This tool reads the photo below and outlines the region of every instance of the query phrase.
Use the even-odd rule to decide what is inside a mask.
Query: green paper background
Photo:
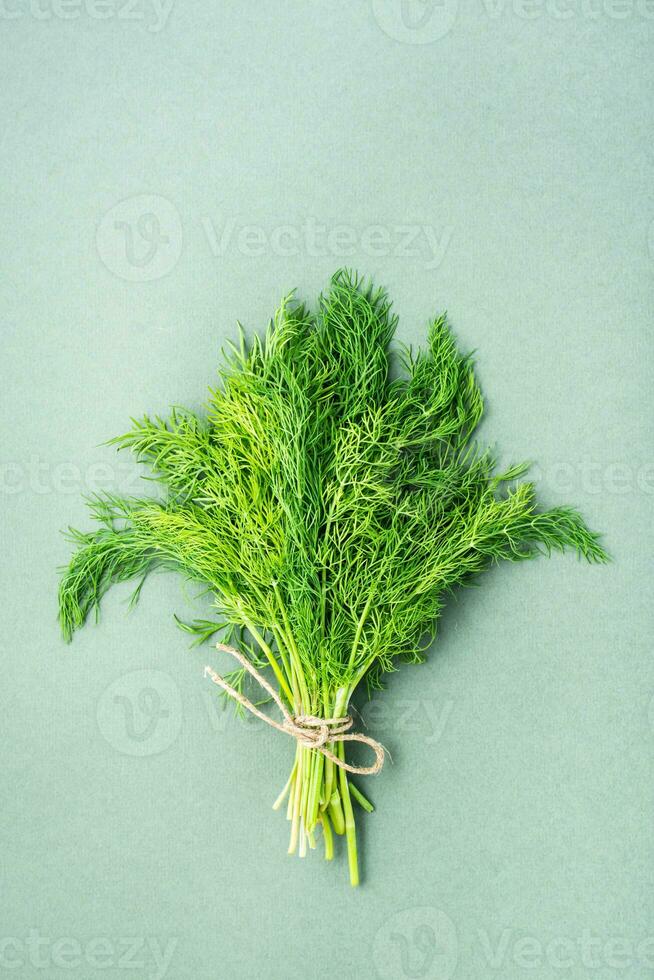
[[[486,0],[249,3],[170,0],[7,0],[0,13],[2,254],[2,741],[0,977],[308,980],[317,977],[612,980],[654,977],[652,862],[654,683],[652,659],[652,317],[654,246],[651,146],[654,8],[647,0]],[[231,718],[201,675],[212,650],[192,651],[171,618],[206,608],[174,575],[151,578],[135,611],[126,615],[127,587],[108,596],[99,627],[89,626],[66,648],[56,627],[56,569],[69,555],[60,528],[87,525],[81,494],[103,487],[136,492],[137,467],[100,443],[127,428],[128,415],[200,403],[236,320],[259,329],[288,288],[312,301],[339,265],[353,265],[389,288],[401,318],[400,339],[419,344],[430,315],[446,307],[462,346],[474,349],[489,411],[482,433],[508,459],[534,458],[543,501],[578,504],[615,556],[611,567],[585,567],[569,556],[497,569],[447,607],[438,644],[425,666],[402,669],[364,714],[369,732],[389,746],[394,762],[364,785],[379,809],[360,820],[364,885],[350,891],[344,854],[327,866],[319,849],[302,861],[286,857],[287,824],[269,808],[288,773],[293,746],[280,735]]]

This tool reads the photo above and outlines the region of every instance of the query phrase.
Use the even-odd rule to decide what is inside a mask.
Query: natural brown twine
[[[256,679],[259,684],[273,699],[279,708],[284,718],[283,723],[279,723],[262,712],[246,697],[234,688],[220,675],[209,666],[205,666],[205,674],[250,712],[274,728],[295,738],[300,744],[318,751],[340,768],[358,775],[373,775],[379,773],[384,763],[384,748],[378,741],[360,733],[348,734],[354,720],[348,715],[338,718],[321,718],[311,715],[291,715],[281,698],[267,680],[242,653],[231,647],[217,643],[216,648],[231,655]],[[327,742],[357,741],[369,745],[376,754],[375,764],[366,768],[349,765],[326,747]]]

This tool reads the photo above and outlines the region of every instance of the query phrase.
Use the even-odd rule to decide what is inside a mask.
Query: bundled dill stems
[[[295,738],[295,761],[276,808],[286,800],[291,829],[290,853],[314,847],[319,827],[327,859],[334,855],[334,834],[346,836],[351,884],[359,883],[354,804],[373,809],[351,775],[379,770],[351,766],[344,751],[349,739],[372,740],[349,733],[351,695],[364,683],[372,690],[401,662],[421,663],[433,639],[436,622],[449,589],[504,558],[514,562],[568,547],[590,561],[605,561],[606,553],[575,509],[536,510],[533,484],[518,480],[528,468],[522,464],[496,474],[493,456],[470,441],[484,408],[470,359],[458,352],[444,316],[430,323],[426,350],[388,349],[397,324],[385,292],[339,270],[314,312],[290,298],[283,301],[266,333],[229,348],[204,415],[176,408],[167,419],[145,416],[112,443],[150,465],[166,492],[162,499],[95,496],[88,503],[98,527],[89,533],[69,532],[77,547],[59,585],[59,614],[64,636],[69,640],[113,583],[135,579],[137,598],[145,575],[157,567],[176,569],[214,594],[217,619],[181,625],[201,641],[218,634],[239,648],[218,644],[238,659],[239,667],[226,677],[208,673],[247,708],[259,710],[243,693],[249,672],[273,694],[282,713],[278,727]]]

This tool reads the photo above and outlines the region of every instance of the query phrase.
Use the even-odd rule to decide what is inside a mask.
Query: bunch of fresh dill
[[[458,353],[444,316],[431,322],[426,352],[388,349],[397,323],[385,293],[340,270],[314,313],[291,298],[284,300],[264,336],[230,347],[203,416],[177,409],[167,418],[132,420],[132,430],[112,442],[149,464],[167,491],[163,500],[95,496],[88,503],[98,526],[92,533],[70,532],[77,548],[60,584],[59,611],[64,636],[69,640],[113,583],[136,578],[138,596],[144,576],[158,565],[176,569],[211,590],[221,619],[184,625],[202,641],[224,629],[257,668],[267,668],[291,714],[333,718],[346,716],[352,694],[364,679],[371,688],[400,661],[419,662],[425,657],[447,591],[501,559],[516,561],[555,549],[571,548],[590,561],[605,561],[606,553],[576,511],[566,507],[538,512],[531,482],[515,482],[527,469],[522,465],[495,474],[493,457],[470,442],[484,408],[470,359]],[[316,826],[322,828],[327,859],[333,855],[333,832],[346,835],[351,882],[359,883],[353,799],[369,810],[371,806],[343,768],[299,740],[286,791],[291,828],[291,852],[314,846]],[[343,741],[329,743],[337,758],[345,760]],[[242,670],[230,678],[240,691]]]

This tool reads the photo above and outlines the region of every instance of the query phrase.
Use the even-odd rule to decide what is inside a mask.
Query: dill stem
[[[373,597],[373,593],[371,592],[365,605],[356,627],[354,638],[349,660],[348,668],[351,669],[354,665],[356,653],[360,640],[363,629],[369,613]]]
[[[295,669],[303,705],[310,711],[310,701],[297,646],[293,636],[285,606],[282,599],[277,583],[275,582],[273,587],[284,624],[284,628],[283,635],[291,657],[291,661]]]
[[[253,636],[266,655],[270,658],[276,659],[269,645],[266,644],[259,632],[254,628]],[[288,681],[290,681],[290,666],[284,652],[283,648],[278,647],[279,655],[281,661]],[[248,629],[252,630],[253,626],[248,626]]]
[[[297,846],[300,816],[300,808],[302,792],[302,774],[303,766],[302,747],[298,745],[298,756],[296,777],[293,789],[294,793],[294,801],[291,826],[291,832],[288,851],[289,854],[294,854],[296,850]]]
[[[359,882],[358,857],[355,821],[349,790],[347,774],[345,770],[339,767],[339,772],[342,802],[344,811],[350,882],[353,887],[358,886]],[[344,742],[339,742],[337,748],[339,759],[345,760]]]
[[[345,822],[338,787],[338,777],[335,766],[332,760],[327,760],[329,764],[329,785],[326,789],[327,808],[330,812],[335,832],[341,836],[345,831]],[[334,717],[342,717],[348,702],[348,689],[342,686],[336,693],[333,711]],[[339,742],[340,749],[335,749],[340,758],[340,751],[343,747],[343,743]],[[331,742],[330,746],[333,752],[336,744]]]
[[[321,813],[321,821],[323,829],[325,852],[325,860],[329,861],[333,859],[334,854],[333,845],[333,836],[330,823],[329,818],[326,812]]]
[[[334,830],[341,837],[345,831],[345,824],[338,787],[336,787],[333,792],[329,802],[328,810],[333,824]]]
[[[307,819],[307,806],[312,775],[313,751],[301,746],[301,751],[304,763],[303,768],[301,803],[300,809],[302,826],[301,846],[304,836],[304,831],[308,830]]]
[[[289,793],[286,817],[287,821],[291,821],[293,815],[295,795],[295,789],[297,781],[297,750],[296,753],[296,759],[294,765],[295,774],[292,781],[291,788]]]
[[[270,648],[256,628],[245,616],[244,618],[244,624],[256,641],[268,660],[283,691],[289,702],[293,704],[293,695],[285,677],[279,667],[279,665]]]
[[[323,789],[324,794],[321,807],[323,813],[328,807],[332,792],[334,765],[331,759],[325,757]],[[323,681],[323,703],[324,717],[329,717],[331,713],[330,704],[331,706],[331,700],[327,686],[327,682]],[[325,746],[333,752],[333,742],[327,742]]]
[[[353,782],[349,782],[349,787],[350,793],[363,809],[368,812],[374,812],[374,807],[373,805],[356,786]]]
[[[302,700],[301,693],[297,681],[296,672],[291,661],[291,665],[288,667],[289,679],[292,689],[292,697],[291,704],[294,705],[296,712],[300,711]],[[276,641],[277,646],[281,653],[285,647],[288,648],[283,632],[278,626],[271,628]],[[287,662],[285,656],[283,661]],[[290,648],[288,651],[290,657]]]
[[[329,805],[333,789],[333,782],[334,764],[332,760],[328,758],[325,759],[323,788],[324,798],[321,807],[322,811],[325,811]],[[333,743],[327,743],[327,747],[333,751]]]
[[[311,829],[309,817],[311,805],[315,766],[315,757],[316,753],[307,747],[306,752],[307,767],[304,779],[303,794],[303,802],[302,811],[305,827]]]
[[[320,808],[324,812],[327,808],[330,801],[333,789],[333,777],[334,765],[331,759],[326,758],[324,768],[323,791],[323,797]],[[332,749],[333,743],[327,743],[327,747]]]
[[[374,654],[367,658],[348,686],[348,701],[363,678],[376,659],[376,654]]]
[[[288,805],[286,808],[286,820],[293,820],[293,812],[295,808],[295,794],[297,787],[297,779],[298,761],[300,753],[300,745],[295,745],[295,760],[293,764],[291,788],[290,792],[288,795]]]
[[[309,797],[307,823],[310,830],[314,828],[318,819],[320,796],[320,789],[323,779],[323,773],[325,757],[322,753],[314,751],[312,754],[315,756],[313,767],[312,783]]]
[[[289,791],[292,783],[294,779],[297,765],[297,759],[296,759],[288,779],[283,789],[273,804],[273,810],[278,810],[281,806]]]

